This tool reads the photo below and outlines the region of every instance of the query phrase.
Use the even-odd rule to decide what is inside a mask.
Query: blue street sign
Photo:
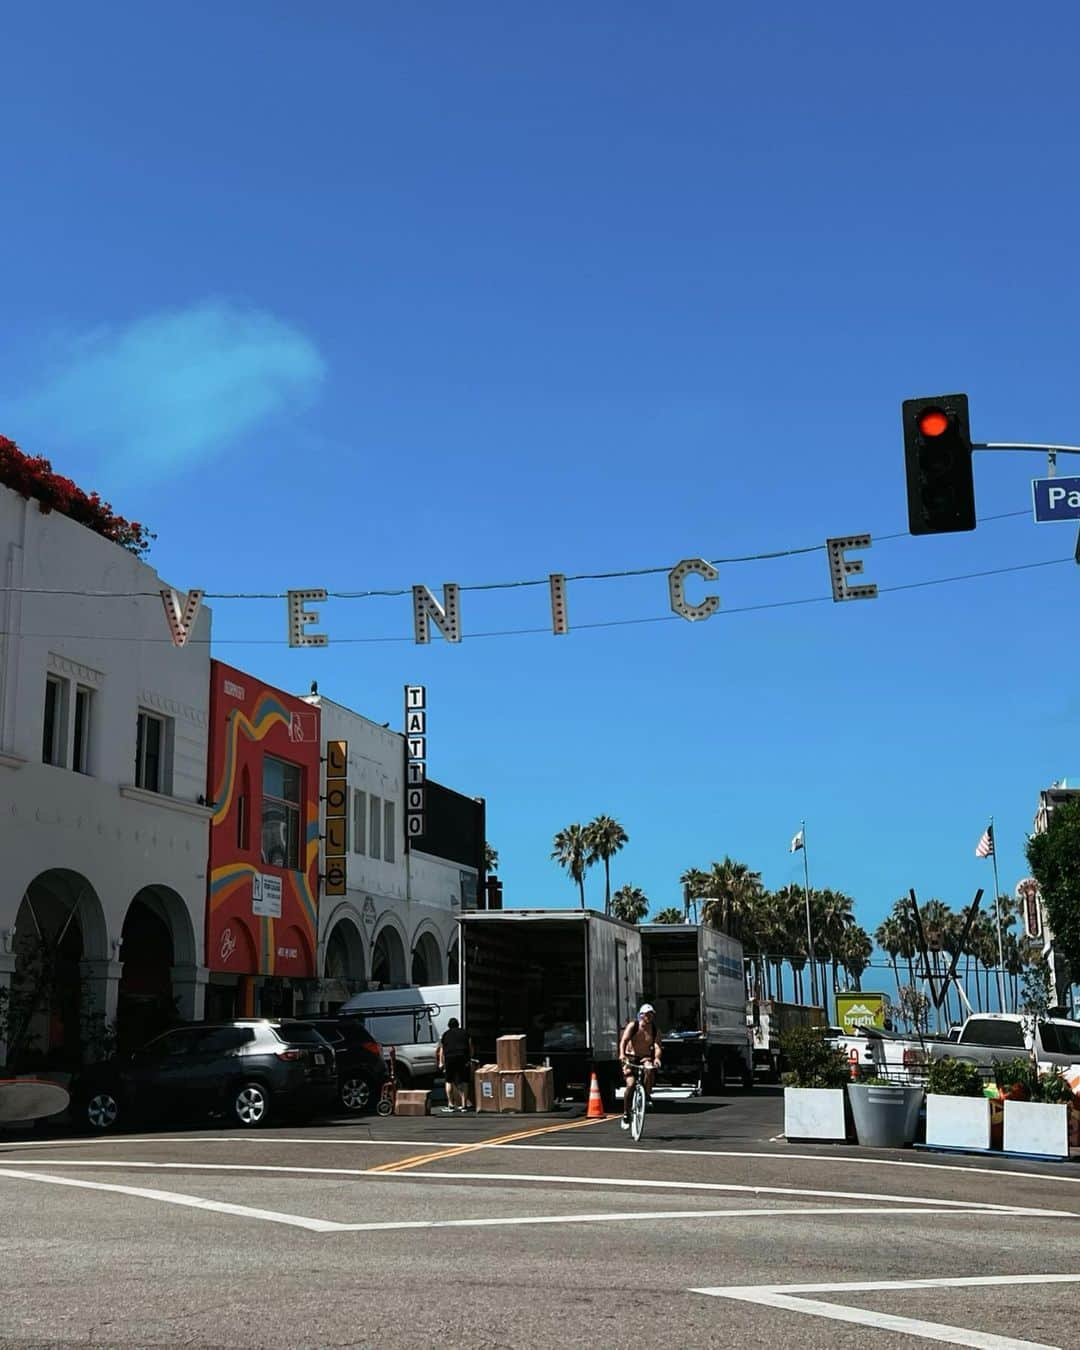
[[[1056,477],[1032,481],[1034,517],[1035,523],[1047,523],[1080,520],[1080,477]]]

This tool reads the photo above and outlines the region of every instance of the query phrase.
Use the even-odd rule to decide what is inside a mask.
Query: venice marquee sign
[[[425,584],[411,587],[414,639],[417,644],[430,643],[433,624],[448,643],[460,643],[462,638],[461,585],[450,582],[443,585],[441,603]],[[687,583],[692,577],[711,584],[720,577],[716,566],[701,558],[687,558],[676,564],[667,575],[670,606],[673,613],[692,623],[709,619],[722,608],[719,595],[708,593],[693,601],[687,594]],[[879,589],[872,583],[849,585],[849,578],[863,573],[864,560],[847,557],[849,551],[869,549],[873,543],[868,533],[827,539],[825,545],[834,602],[875,599]],[[308,631],[320,621],[320,613],[309,606],[327,602],[330,593],[324,588],[289,589],[285,594],[288,646],[297,648],[326,647],[331,639],[325,632]],[[171,641],[177,647],[185,646],[193,631],[206,591],[194,588],[185,595],[170,587],[160,591]],[[570,632],[569,608],[565,573],[551,573],[548,579],[552,629],[554,635],[564,635]]]

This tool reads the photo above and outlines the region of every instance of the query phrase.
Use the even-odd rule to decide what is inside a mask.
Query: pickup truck
[[[871,1074],[901,1082],[911,1080],[914,1070],[921,1070],[928,1056],[929,1042],[926,1049],[919,1043],[896,1033],[869,1026],[854,1032],[846,1032],[839,1028],[828,1028],[827,1044],[840,1051],[859,1074]]]
[[[1030,1017],[1016,1014],[988,1013],[970,1015],[961,1028],[957,1039],[948,1041],[928,1040],[925,1047],[929,1059],[950,1057],[977,1064],[988,1070],[997,1062],[1032,1054],[1040,1065],[1064,1068],[1080,1062],[1080,1022],[1057,1018],[1038,1021]]]

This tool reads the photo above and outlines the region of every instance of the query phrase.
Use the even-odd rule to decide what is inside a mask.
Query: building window
[[[65,716],[66,710],[66,682],[57,677],[48,675],[46,681],[43,728],[42,757],[44,763],[58,766],[63,764],[66,738]]]
[[[372,794],[369,799],[369,829],[368,852],[369,856],[377,859],[381,857],[381,826],[382,804],[381,799]]]
[[[262,843],[261,854],[263,863],[295,871],[299,868],[300,844],[301,770],[298,766],[268,755],[263,760],[263,792],[261,825]]]
[[[353,834],[352,847],[354,853],[362,854],[366,851],[367,793],[361,790],[353,789]]]
[[[383,857],[388,862],[395,862],[395,803],[387,800],[384,804],[384,829],[383,840],[384,850]]]
[[[90,746],[92,705],[92,692],[89,688],[77,686],[75,695],[74,734],[72,756],[72,767],[76,772],[86,774],[90,773]]]
[[[237,848],[246,852],[250,847],[250,798],[251,794],[249,769],[245,767],[242,772],[241,779],[241,788],[237,803]]]
[[[166,719],[159,715],[141,710],[138,714],[135,777],[135,786],[148,791],[163,793],[167,790],[165,778]]]

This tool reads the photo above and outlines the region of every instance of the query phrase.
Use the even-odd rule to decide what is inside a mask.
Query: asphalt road
[[[642,1345],[905,1347],[946,1343],[995,1349],[1072,1344],[1080,1282],[1080,1166],[785,1144],[779,1089],[714,1099],[658,1102],[636,1147],[614,1120],[587,1122],[579,1109],[549,1116],[374,1118],[249,1133],[218,1128],[90,1139],[11,1131],[0,1135],[0,1346],[189,1347],[499,1346]]]

